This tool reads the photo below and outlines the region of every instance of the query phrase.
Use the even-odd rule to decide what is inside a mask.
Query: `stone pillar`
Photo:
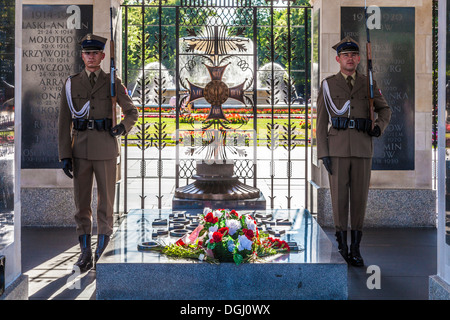
[[[448,179],[450,179],[450,163],[446,158],[446,142],[447,138],[443,135],[439,135],[438,140],[438,236],[437,251],[438,255],[437,262],[437,274],[430,277],[429,282],[429,300],[450,300],[450,229],[449,224],[450,215],[447,198],[450,198],[450,191],[446,188]],[[448,114],[446,107],[450,102],[446,92],[446,84],[449,80],[449,76],[446,77],[446,71],[450,69],[450,61],[446,61],[446,56],[449,46],[448,40],[450,35],[447,29],[448,23],[447,18],[450,12],[450,0],[439,1],[438,16],[438,78],[438,132],[446,132],[446,126]]]
[[[411,227],[434,226],[436,221],[435,196],[432,179],[432,61],[432,2],[419,0],[403,1],[376,0],[367,2],[367,6],[377,6],[379,16],[373,16],[379,24],[370,26],[375,28],[370,30],[374,71],[374,77],[393,112],[391,123],[382,137],[374,141],[375,151],[365,223],[365,227]],[[312,58],[316,57],[316,61],[312,61],[312,105],[315,107],[318,87],[323,79],[338,72],[340,67],[335,60],[336,53],[331,47],[348,34],[361,44],[361,62],[359,70],[365,74],[366,40],[364,10],[364,0],[311,0],[313,32]],[[322,164],[317,158],[314,146],[312,150],[311,189],[312,212],[317,214],[317,219],[322,226],[333,226],[331,203],[327,173]]]
[[[21,115],[17,107],[21,100],[17,70],[6,68],[1,71],[0,124],[1,131],[0,150],[0,204],[1,208],[0,217],[0,300],[7,300],[28,299],[28,277],[22,274],[21,261],[21,222],[20,189],[19,181],[20,177],[20,133],[20,124],[15,121]],[[2,3],[1,10],[5,10],[4,20],[1,30],[3,40],[16,44],[10,52],[7,46],[0,49],[2,56],[2,67],[20,64],[20,49],[18,45],[21,38],[20,29],[21,24],[20,13],[21,1],[7,1]]]
[[[57,153],[57,116],[59,109],[59,96],[61,85],[68,75],[80,72],[82,68],[81,51],[70,57],[56,62],[62,69],[55,73],[45,69],[42,75],[32,69],[55,64],[35,57],[38,50],[48,49],[54,54],[59,50],[71,52],[79,50],[78,39],[90,32],[110,39],[110,6],[118,9],[123,0],[80,0],[73,2],[62,0],[23,0],[20,9],[25,20],[32,23],[25,25],[18,32],[24,36],[19,46],[24,47],[23,62],[16,65],[19,77],[16,81],[21,84],[20,93],[25,96],[22,104],[15,107],[25,112],[22,118],[16,120],[23,121],[21,174],[20,189],[22,201],[22,226],[75,226],[73,216],[74,212],[73,189],[72,180],[64,175]],[[119,18],[116,34],[116,65],[120,70],[121,49],[120,45],[121,25]],[[29,77],[36,77],[35,88],[33,94],[45,101],[37,105],[31,103],[28,94],[31,86]],[[110,50],[108,41],[105,50],[106,56],[102,63],[102,69],[109,73]],[[96,192],[94,192],[94,214],[93,221],[96,226]],[[81,18],[81,24],[77,25],[76,17]],[[63,46],[67,43],[71,44],[67,48]],[[36,25],[32,24],[35,18]],[[74,26],[69,27],[73,22]],[[47,22],[44,27],[43,22]]]

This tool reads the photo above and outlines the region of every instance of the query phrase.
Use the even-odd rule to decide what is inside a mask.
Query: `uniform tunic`
[[[97,184],[98,194],[97,220],[98,224],[98,233],[108,235],[112,234],[113,216],[113,210],[115,191],[117,159],[120,151],[119,140],[109,134],[109,130],[100,131],[96,129],[80,131],[73,129],[72,116],[67,100],[65,88],[63,88],[61,96],[59,116],[59,159],[69,158],[73,159],[74,191],[74,197],[76,209],[75,216],[78,234],[92,234],[92,210],[91,205],[92,199],[93,179],[95,174]],[[92,87],[88,78],[87,69],[71,77],[71,93],[74,109],[78,111],[90,100],[90,106],[89,119],[97,119],[112,118],[112,107],[110,87],[110,76],[100,69],[94,86]],[[117,102],[120,106],[124,116],[121,122],[124,126],[127,133],[138,119],[138,113],[120,80],[116,79],[117,91],[116,89]]]
[[[350,128],[338,130],[332,127],[324,100],[322,83],[317,102],[318,109],[317,120],[317,148],[318,158],[330,157],[332,175],[329,175],[333,212],[334,223],[337,231],[347,231],[349,206],[350,206],[351,230],[362,230],[366,206],[371,172],[373,149],[372,137],[365,132]],[[346,101],[350,100],[350,118],[369,118],[369,108],[367,82],[367,77],[357,72],[352,91],[348,86],[344,77],[340,72],[327,78],[331,98],[338,109],[342,108]],[[379,126],[382,134],[390,122],[391,111],[387,103],[374,82],[374,111],[376,115],[375,124]],[[337,117],[330,109],[331,117]],[[348,113],[341,116],[348,117]]]

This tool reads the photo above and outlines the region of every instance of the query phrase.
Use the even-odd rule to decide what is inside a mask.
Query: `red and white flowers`
[[[233,262],[237,264],[253,261],[262,257],[291,251],[288,244],[284,241],[270,237],[265,232],[258,230],[257,223],[251,216],[245,214],[241,215],[234,210],[225,209],[213,210],[206,208],[199,216],[199,226],[190,234],[177,241],[176,244],[167,247],[163,252],[167,254],[174,251],[174,255],[184,257],[206,257],[215,261],[222,262]]]

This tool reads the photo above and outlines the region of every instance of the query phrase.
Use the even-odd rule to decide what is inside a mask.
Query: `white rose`
[[[226,227],[230,228],[229,229],[229,233],[230,235],[234,235],[238,229],[239,230],[241,228],[241,224],[239,220],[231,219],[227,220],[226,221]]]
[[[220,219],[222,217],[223,213],[222,211],[218,210],[214,210],[213,213],[214,217],[216,217]]]
[[[203,214],[206,215],[210,212],[211,212],[212,209],[208,207],[205,207],[203,211]]]
[[[213,233],[217,231],[218,230],[218,226],[216,225],[209,227],[208,232],[208,238],[211,239],[212,239],[212,237]]]
[[[254,232],[256,232],[256,223],[253,219],[248,216],[245,217],[245,222],[247,226],[247,229],[249,229],[253,231]]]
[[[252,241],[248,239],[245,235],[240,235],[238,238],[238,242],[239,242],[238,246],[238,250],[241,251],[245,249],[250,250],[252,249]]]

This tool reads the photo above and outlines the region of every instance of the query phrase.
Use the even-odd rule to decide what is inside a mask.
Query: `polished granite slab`
[[[198,210],[180,211],[149,209],[136,209],[129,212],[120,225],[97,265],[96,288],[97,299],[166,299],[189,300],[222,299],[231,300],[242,299],[246,300],[261,299],[265,300],[290,299],[347,299],[347,265],[313,217],[306,210],[296,209],[285,209],[249,211],[240,210],[239,214],[250,214],[264,217],[260,228],[268,228],[272,235],[297,245],[298,251],[292,251],[288,254],[279,255],[265,258],[262,263],[249,263],[238,265],[231,263],[223,263],[216,265],[192,259],[179,259],[168,257],[157,252],[141,250],[144,242],[155,240],[171,243],[179,239],[170,235],[170,219],[174,217],[192,217],[202,211]],[[153,222],[168,219],[167,236],[161,226]]]
[[[263,194],[261,192],[259,198],[250,199],[218,200],[211,200],[189,199],[184,199],[173,197],[172,204],[173,210],[199,210],[205,207],[216,208],[221,208],[228,207],[233,208],[236,210],[240,210],[244,209],[251,210],[266,210],[266,200]]]

